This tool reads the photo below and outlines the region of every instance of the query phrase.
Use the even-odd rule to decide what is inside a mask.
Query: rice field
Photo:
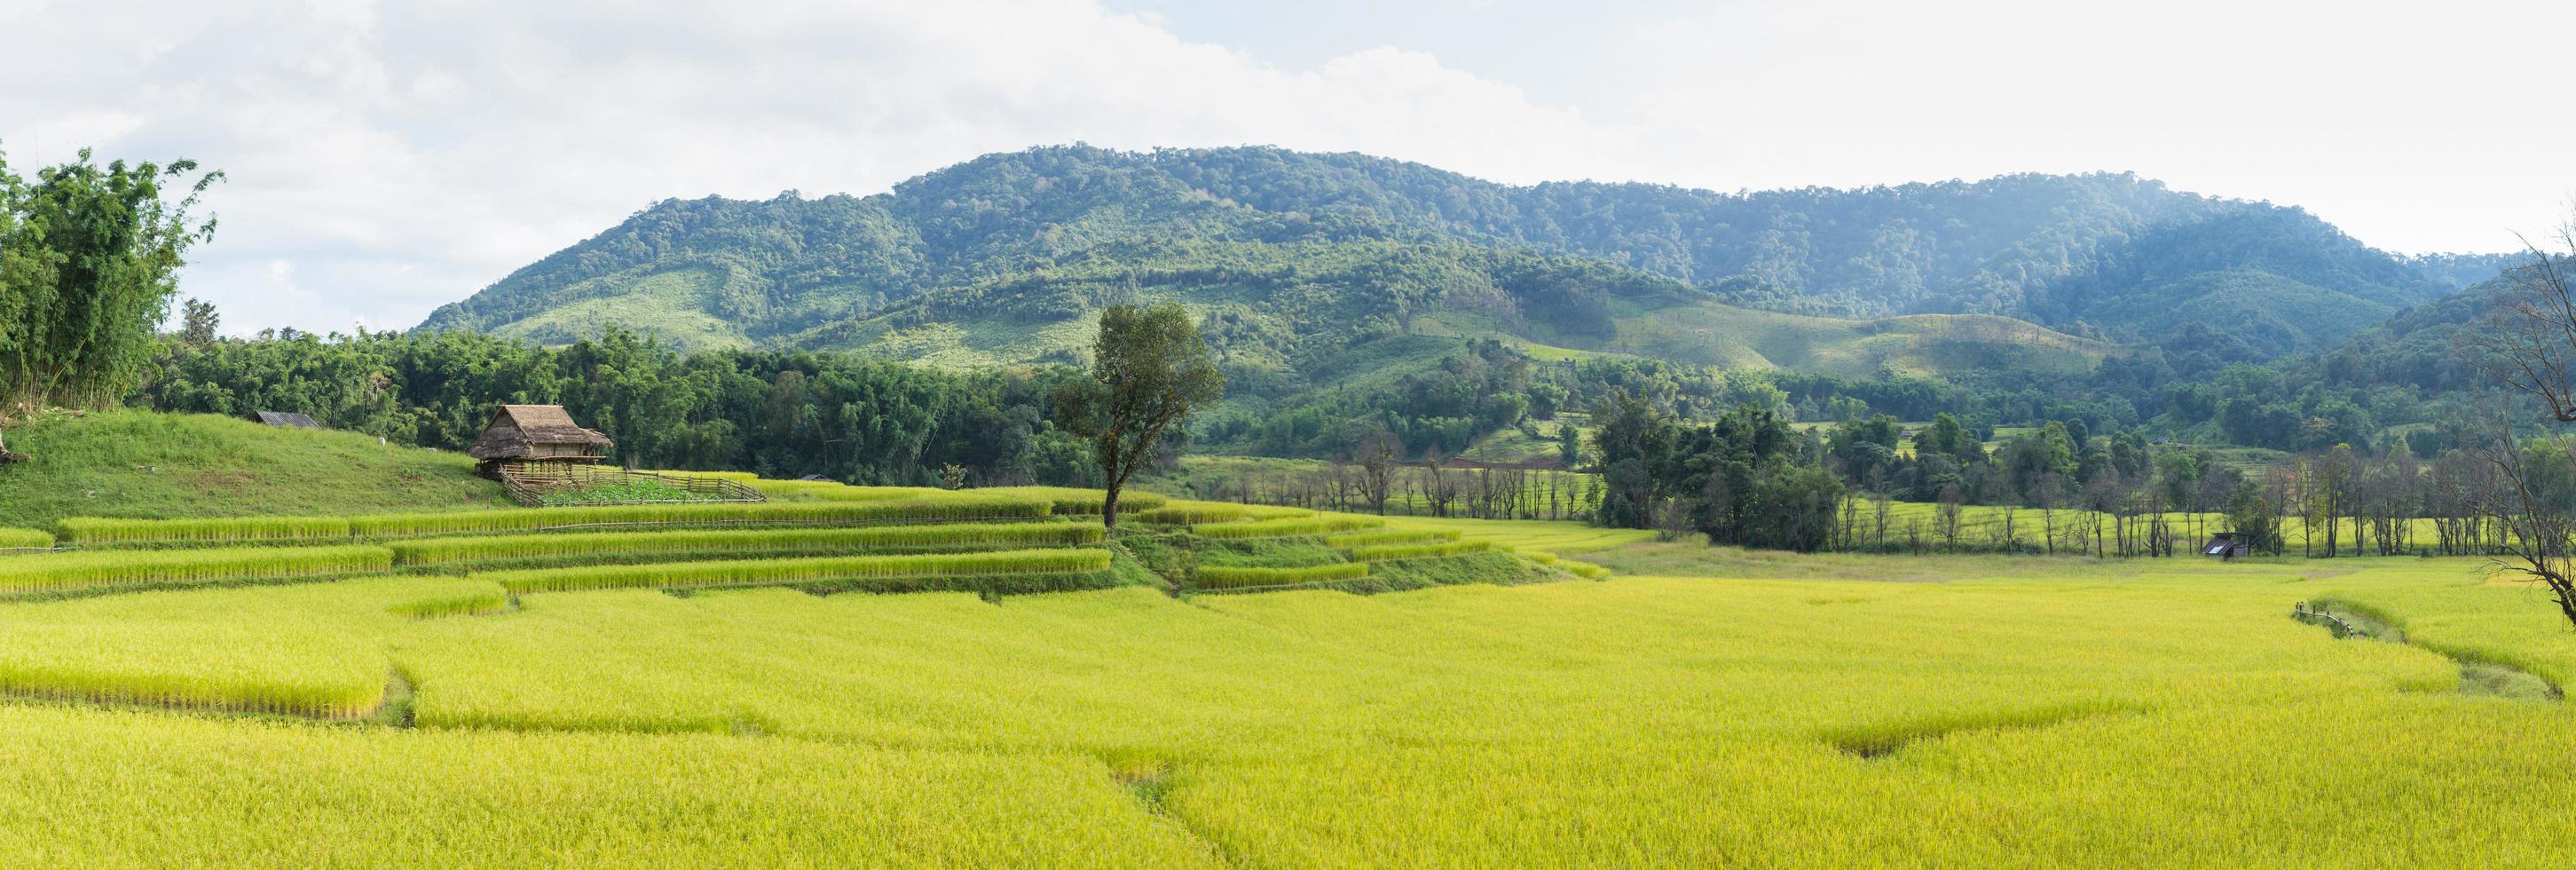
[[[605,557],[644,557],[675,558],[711,554],[745,553],[845,552],[890,548],[998,548],[1099,543],[1105,536],[1097,524],[1062,522],[1021,522],[1013,523],[953,523],[854,528],[768,530],[758,531],[704,530],[532,534],[436,538],[389,543],[397,565],[423,565],[534,558]]]
[[[800,499],[752,529],[653,512],[526,521],[461,514],[343,518],[338,536],[291,537],[298,525],[65,526],[88,550],[0,558],[0,589],[106,593],[0,602],[0,865],[1265,867],[2566,866],[2576,861],[2576,820],[2549,810],[2576,795],[2576,711],[2546,695],[2494,692],[2499,671],[2545,687],[2576,680],[2576,637],[2539,592],[2461,559],[2375,558],[2327,562],[1748,554],[1563,523],[1367,517],[1172,501],[1130,513],[1138,528],[1104,537],[1078,493],[967,491]],[[1446,585],[1368,595],[1335,591],[1425,567],[1515,566],[1568,582]],[[2389,625],[2405,642],[2347,639],[2290,618],[2294,604],[2329,607]],[[1175,584],[1137,577],[1187,551]]]

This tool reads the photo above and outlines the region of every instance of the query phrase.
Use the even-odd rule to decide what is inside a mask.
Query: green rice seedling
[[[1462,533],[1454,529],[1431,529],[1390,528],[1379,530],[1337,534],[1326,537],[1325,542],[1328,546],[1346,548],[1350,547],[1449,541],[1459,540]]]
[[[1291,585],[1363,578],[1368,575],[1370,566],[1364,563],[1332,563],[1328,564],[1294,567],[1202,566],[1196,569],[1193,576],[1198,586],[1206,588],[1227,589]]]
[[[352,527],[347,519],[336,517],[243,517],[149,520],[75,517],[59,521],[54,535],[63,542],[87,546],[109,546],[134,543],[210,543],[215,542],[309,540],[350,537]]]
[[[424,565],[509,559],[660,556],[700,554],[848,551],[893,547],[922,548],[984,548],[1090,544],[1105,538],[1102,527],[1085,522],[1023,522],[999,523],[917,524],[854,528],[734,530],[673,530],[626,532],[565,532],[516,535],[431,538],[389,542],[398,565]]]
[[[41,530],[9,528],[0,528],[0,550],[17,549],[21,548],[34,549],[50,548],[54,546],[54,536]]]
[[[1345,555],[1352,560],[1366,562],[1404,559],[1444,557],[1488,550],[1494,545],[1487,541],[1454,541],[1453,542],[1422,544],[1396,544],[1354,547],[1345,550]]]
[[[1041,574],[1105,571],[1110,567],[1111,553],[1104,549],[1049,549],[950,554],[854,556],[802,559],[749,560],[605,566],[489,572],[472,576],[497,583],[515,593],[551,592],[635,588],[795,584],[882,577]]]
[[[392,551],[376,546],[312,546],[299,547],[70,552],[0,560],[0,593],[60,592],[115,586],[195,584],[368,573],[388,570],[392,564]]]
[[[1320,535],[1336,532],[1382,527],[1385,521],[1372,517],[1346,515],[1288,517],[1242,522],[1193,525],[1190,530],[1192,534],[1210,538],[1229,539]]]

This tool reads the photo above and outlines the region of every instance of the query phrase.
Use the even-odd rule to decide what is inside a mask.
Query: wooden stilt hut
[[[501,405],[469,451],[469,455],[480,461],[478,468],[483,475],[501,480],[504,465],[552,466],[593,465],[604,460],[613,442],[600,432],[580,427],[560,405]]]

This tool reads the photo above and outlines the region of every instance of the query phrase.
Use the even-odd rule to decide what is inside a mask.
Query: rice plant
[[[455,599],[475,586],[455,578],[372,578],[342,582],[213,589],[183,589],[0,606],[0,693],[200,710],[346,718],[364,715],[381,703],[388,679],[383,634],[402,622],[385,611],[387,600]]]
[[[351,521],[337,517],[238,517],[149,520],[74,517],[59,521],[54,535],[64,543],[92,546],[138,543],[189,543],[254,541],[307,540],[350,537]]]
[[[348,520],[355,535],[371,538],[399,538],[461,533],[486,534],[594,527],[777,524],[831,525],[897,521],[1037,518],[1049,515],[1049,503],[1035,499],[951,494],[938,497],[846,502],[777,502],[742,504],[589,506],[439,513],[356,516]]]
[[[700,554],[852,551],[874,548],[984,548],[1090,544],[1102,540],[1105,531],[1095,523],[1025,522],[928,524],[848,528],[752,530],[673,530],[622,532],[556,533],[430,538],[389,542],[398,565],[424,565],[508,559],[597,557],[674,556]]]
[[[1328,563],[1328,564],[1292,567],[1258,567],[1209,565],[1197,567],[1192,577],[1199,587],[1224,589],[1290,585],[1362,578],[1369,575],[1369,566],[1364,563]]]
[[[1174,525],[1194,525],[1235,521],[1246,517],[1243,506],[1223,503],[1193,502],[1140,510],[1128,515],[1129,519],[1139,522]]]
[[[1104,571],[1110,566],[1111,553],[1103,549],[1047,549],[951,554],[856,556],[798,559],[718,561],[483,572],[472,576],[494,582],[515,593],[555,592],[631,588],[798,584],[885,577],[1044,574]]]
[[[1454,529],[1429,529],[1389,528],[1380,530],[1328,535],[1324,542],[1329,546],[1344,548],[1365,546],[1453,541],[1460,540],[1462,533]]]
[[[1105,492],[1095,489],[1042,486],[1016,486],[969,490],[965,492],[1005,495],[1013,497],[1046,499],[1056,515],[1097,515],[1103,512]],[[1168,502],[1164,496],[1148,492],[1130,490],[1122,493],[1120,506],[1123,517],[1131,511],[1146,511],[1161,507]]]
[[[90,588],[135,585],[193,584],[383,572],[392,566],[392,551],[378,546],[308,546],[302,547],[197,549],[134,551],[79,551],[0,560],[0,593],[63,592]]]
[[[411,619],[485,615],[503,612],[509,607],[507,590],[496,584],[478,581],[468,587],[397,601],[387,607],[387,613]]]
[[[55,542],[52,534],[43,531],[30,529],[0,528],[0,550],[19,549],[39,549],[53,547]]]
[[[1319,535],[1350,530],[1376,528],[1384,525],[1384,521],[1377,518],[1351,515],[1327,515],[1294,517],[1238,522],[1193,525],[1190,533],[1210,538],[1230,539]]]
[[[1344,551],[1347,558],[1362,562],[1422,558],[1434,558],[1490,550],[1493,545],[1487,541],[1455,541],[1442,543],[1412,544],[1393,544],[1351,547]]]

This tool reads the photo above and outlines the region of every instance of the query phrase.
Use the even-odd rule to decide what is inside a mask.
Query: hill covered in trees
[[[2131,175],[2021,176],[1888,187],[1725,193],[1646,184],[1554,183],[1515,188],[1394,159],[1256,148],[1125,152],[1070,145],[987,156],[901,183],[884,195],[666,201],[437,312],[423,324],[563,344],[613,324],[652,330],[689,347],[865,348],[904,358],[975,362],[1044,360],[1078,344],[1085,313],[1136,296],[1179,298],[1221,318],[1234,358],[1273,357],[1285,369],[1314,354],[1395,335],[1499,336],[1544,347],[1847,374],[1922,373],[1997,361],[1981,355],[1997,329],[2018,339],[1999,343],[2046,366],[2097,361],[2112,343],[2239,344],[2261,356],[2326,347],[2398,310],[2451,293],[2481,267],[2474,258],[2403,260],[2365,246],[2300,210],[2182,193]],[[1924,314],[2000,316],[2036,322],[2049,331],[1971,319],[1966,329],[1873,319]],[[1862,341],[1893,332],[1923,341]]]

